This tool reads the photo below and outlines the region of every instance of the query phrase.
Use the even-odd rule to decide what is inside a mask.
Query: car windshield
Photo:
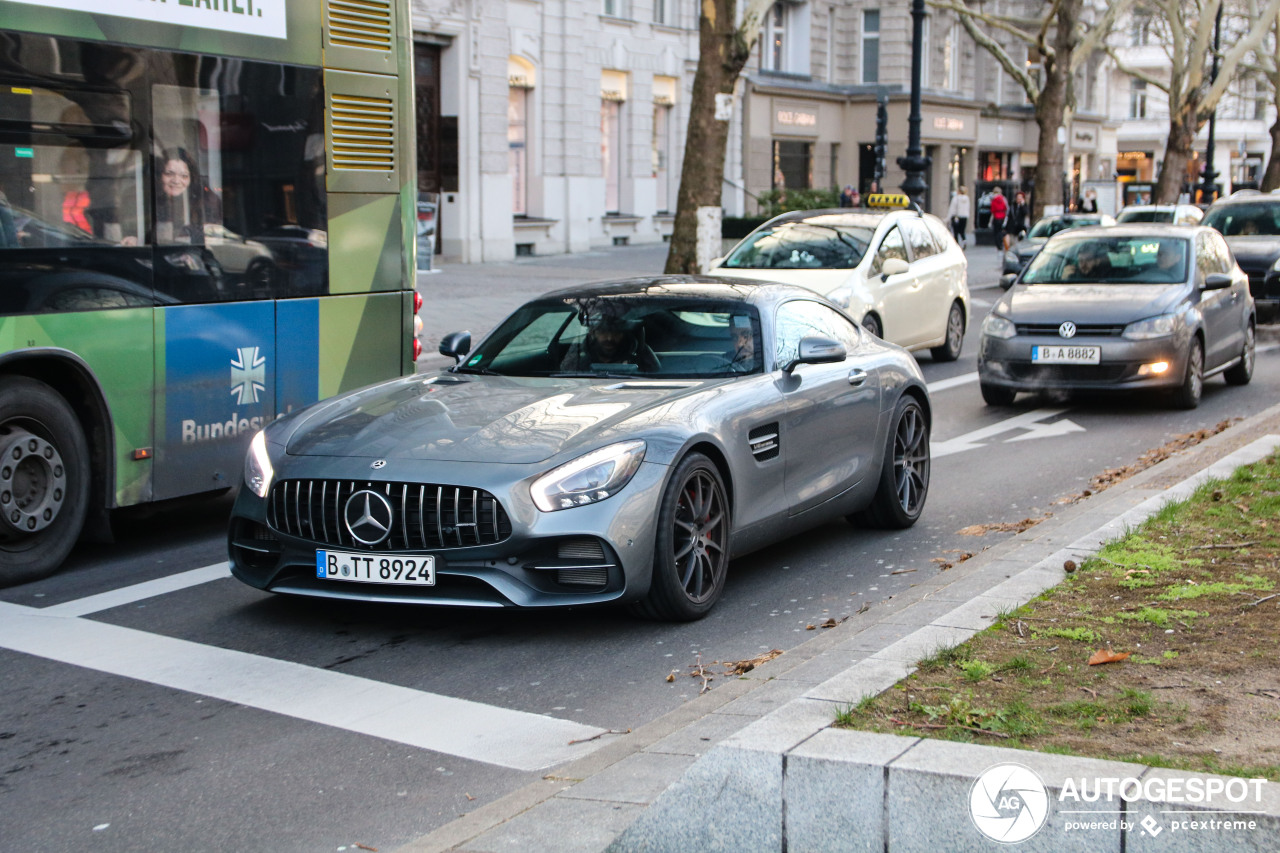
[[[1081,227],[1101,224],[1101,219],[1094,217],[1048,217],[1042,219],[1035,224],[1027,236],[1031,238],[1047,238],[1061,231]]]
[[[623,295],[567,297],[534,301],[518,309],[454,370],[461,372],[500,374],[510,376],[576,376],[704,378],[760,373],[762,369],[760,322],[756,309],[741,302],[716,299],[627,294]]]
[[[1167,284],[1185,281],[1187,272],[1188,242],[1185,238],[1141,235],[1117,237],[1092,237],[1076,238],[1066,236],[1051,240],[1031,262],[1019,280],[1020,284],[1037,285],[1074,284]]]
[[[1150,208],[1146,209],[1123,210],[1117,217],[1117,223],[1149,223],[1158,222],[1165,223],[1172,222],[1174,213],[1173,209],[1160,209]]]
[[[733,269],[853,269],[862,260],[873,235],[875,226],[840,224],[816,218],[802,221],[781,222],[761,229],[749,235],[734,249],[720,266]],[[844,217],[825,217],[832,220]]]
[[[1280,236],[1280,202],[1269,203],[1227,204],[1209,209],[1201,224],[1213,227],[1225,236]]]

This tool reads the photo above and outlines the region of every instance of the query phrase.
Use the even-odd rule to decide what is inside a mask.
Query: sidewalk
[[[916,661],[942,646],[957,644],[991,623],[998,612],[1026,602],[1064,578],[1063,562],[1083,559],[1207,477],[1219,477],[1280,447],[1279,404],[1131,478],[1065,509],[1040,524],[814,638],[783,655],[527,785],[401,848],[401,853],[497,853],[503,851],[574,853],[707,850],[739,851],[996,849],[1002,845],[965,843],[954,836],[977,771],[1003,761],[1030,765],[1052,790],[1066,778],[1092,777],[1149,778],[1168,773],[1135,765],[997,748],[831,729],[837,710],[892,685],[913,670]],[[1222,838],[1187,836],[1142,842],[1136,833],[1066,837],[1052,822],[1025,846],[1029,850],[1103,849],[1220,850]],[[1269,795],[1258,821],[1256,850],[1271,846],[1280,834],[1280,795]],[[1151,813],[1151,803],[1139,802],[1128,817],[1138,820]]]

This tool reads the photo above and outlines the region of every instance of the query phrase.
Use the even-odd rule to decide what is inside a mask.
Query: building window
[[[1130,87],[1129,118],[1134,119],[1145,118],[1147,114],[1147,84],[1145,80],[1131,79]]]
[[[627,0],[603,0],[603,14],[610,17],[625,18],[628,12],[627,5]]]
[[[959,70],[960,58],[959,51],[961,26],[958,22],[954,22],[949,29],[943,48],[943,72],[945,77],[944,84],[946,89],[950,91],[959,91]]]
[[[880,23],[880,11],[876,9],[868,9],[863,11],[862,19],[861,52],[862,64],[861,83],[879,83]]]
[[[778,190],[787,188],[798,189],[807,189],[813,187],[813,144],[808,142],[785,140],[773,140],[773,177],[772,188]]]
[[[1146,14],[1137,14],[1132,19],[1130,33],[1130,46],[1145,46],[1151,43],[1152,39],[1153,21],[1152,17]]]
[[[660,24],[668,24],[673,23],[667,18],[671,11],[669,7],[675,0],[654,0],[654,7],[653,22]]]
[[[655,103],[653,117],[652,156],[653,171],[652,175],[655,180],[655,209],[659,212],[668,212],[671,208],[671,174],[670,170],[671,132],[671,119],[672,105],[662,103]]]
[[[621,144],[620,121],[622,103],[618,100],[602,100],[601,113],[601,140],[602,174],[605,180],[605,208],[607,213],[618,213],[620,209],[619,193],[621,182]]]
[[[518,216],[527,215],[527,112],[528,88],[510,87],[509,92],[508,118],[509,172],[511,176],[513,189],[513,214]]]
[[[925,16],[922,22],[921,51],[921,78],[923,87],[931,87],[931,38],[931,16]]]

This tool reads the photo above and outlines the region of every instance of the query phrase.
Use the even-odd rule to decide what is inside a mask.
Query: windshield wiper
[[[503,376],[503,374],[484,367],[473,367],[457,365],[449,370],[454,373],[465,373],[481,375],[496,376]]]

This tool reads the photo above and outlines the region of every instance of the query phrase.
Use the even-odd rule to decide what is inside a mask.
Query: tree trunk
[[[1271,153],[1259,188],[1265,193],[1280,188],[1280,113],[1270,129],[1271,143]]]
[[[699,61],[693,84],[685,151],[672,236],[665,268],[665,273],[697,273],[697,207],[720,206],[729,121],[715,119],[717,94],[733,94],[739,76],[749,56],[745,41],[735,27],[736,0],[703,0],[700,21]]]
[[[1064,190],[1064,149],[1057,139],[1058,129],[1064,126],[1068,97],[1068,81],[1072,55],[1077,41],[1082,0],[1066,0],[1060,6],[1053,33],[1053,54],[1044,56],[1043,65],[1043,84],[1035,105],[1035,116],[1039,132],[1032,218],[1033,222],[1041,218],[1045,205],[1065,205]]]
[[[1177,115],[1171,117],[1164,158],[1152,201],[1158,204],[1176,204],[1186,178],[1186,167],[1192,156],[1198,126],[1196,121],[1198,98],[1192,98]]]

